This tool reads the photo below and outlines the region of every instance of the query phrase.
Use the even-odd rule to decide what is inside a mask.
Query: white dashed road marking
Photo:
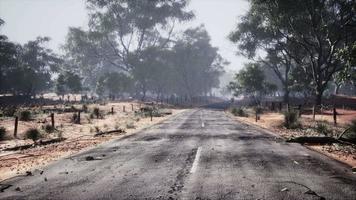
[[[190,173],[195,173],[196,169],[197,169],[200,157],[202,147],[199,147],[196,154],[192,167],[190,171]]]

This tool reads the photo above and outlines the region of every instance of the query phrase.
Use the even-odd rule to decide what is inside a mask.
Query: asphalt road
[[[356,175],[352,174],[350,168],[338,162],[310,150],[298,144],[286,143],[273,135],[252,127],[239,123],[228,117],[224,112],[205,109],[193,109],[174,116],[160,124],[123,139],[110,142],[88,151],[59,161],[47,167],[42,174],[37,170],[33,176],[21,177],[2,183],[2,187],[12,185],[0,194],[0,199],[132,199],[325,199],[356,199]],[[85,158],[94,158],[92,161]]]

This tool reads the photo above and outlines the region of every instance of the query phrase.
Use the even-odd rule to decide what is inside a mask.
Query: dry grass
[[[331,136],[336,136],[342,132],[347,124],[351,123],[352,119],[356,119],[356,111],[348,110],[344,110],[338,109],[337,112],[339,113],[338,118],[338,125],[336,126],[333,125],[333,116],[331,111],[324,111],[322,115],[316,115],[316,119],[314,122],[312,119],[312,115],[304,115],[298,120],[301,122],[303,129],[287,129],[282,125],[284,121],[284,117],[282,113],[268,112],[261,114],[259,122],[255,122],[255,117],[251,110],[248,117],[239,117],[231,116],[238,120],[246,123],[251,124],[264,128],[273,132],[285,138],[295,137],[302,136],[317,136],[322,134],[315,131],[316,123],[323,123],[329,127],[332,131]],[[326,155],[340,161],[352,166],[356,167],[356,149],[352,147],[338,144],[331,145],[309,145],[308,147]]]
[[[49,114],[40,114],[36,115],[34,120],[27,122],[19,122],[18,135],[20,139],[13,139],[12,137],[14,120],[11,118],[3,118],[0,122],[0,126],[5,126],[7,130],[7,137],[11,140],[0,141],[0,180],[21,174],[27,171],[41,168],[56,160],[93,147],[109,140],[120,138],[126,135],[133,134],[141,129],[166,119],[169,116],[155,117],[152,122],[149,118],[137,117],[131,109],[131,103],[126,102],[124,103],[111,103],[104,105],[89,105],[89,111],[96,106],[105,113],[104,119],[90,119],[90,113],[81,113],[81,124],[73,124],[71,121],[72,113],[55,114],[55,120],[57,131],[54,133],[46,134],[45,137],[50,138],[61,136],[68,139],[64,142],[13,152],[8,152],[2,151],[2,149],[32,143],[32,141],[23,139],[25,131],[30,128],[38,128],[50,122],[50,118]],[[124,134],[114,134],[97,137],[93,137],[96,132],[95,129],[99,129],[101,131],[105,131],[117,129],[123,129],[127,132]],[[134,124],[135,129],[126,129],[127,124]],[[140,105],[134,102],[134,110],[138,110]],[[111,107],[114,107],[115,114],[107,114],[111,111]],[[182,111],[173,109],[172,112],[175,114]],[[126,112],[121,112],[124,105]],[[81,108],[81,105],[75,105],[76,107]]]

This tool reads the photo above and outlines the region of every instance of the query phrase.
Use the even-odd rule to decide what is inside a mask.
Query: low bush
[[[13,106],[8,106],[10,107],[6,107],[2,109],[2,115],[6,117],[12,117],[16,114],[17,110],[17,108]]]
[[[318,122],[315,127],[315,129],[319,134],[323,134],[323,135],[327,136],[333,131],[331,130],[330,130],[328,126],[324,123],[320,122]]]
[[[288,129],[293,129],[300,128],[301,126],[301,125],[298,119],[298,113],[294,111],[288,111],[290,112],[285,112],[284,115],[284,126]]]
[[[94,107],[92,112],[90,116],[91,118],[95,118],[93,117],[98,118],[103,118],[103,114],[98,107]]]
[[[347,130],[346,132],[343,136],[343,138],[344,138],[352,142],[356,143],[356,120],[354,120],[347,126]]]
[[[78,123],[78,117],[79,117],[77,113],[73,113],[71,117],[71,122],[74,123]]]
[[[46,133],[53,133],[55,129],[52,125],[48,124],[46,124],[45,126],[44,124],[44,129]]]
[[[134,129],[137,127],[133,124],[135,123],[130,122],[132,123],[127,123],[126,126],[127,129]]]
[[[243,108],[233,108],[231,111],[231,112],[234,116],[247,117],[248,117],[248,115]]]
[[[6,128],[4,127],[0,127],[0,141],[4,140],[6,135]]]
[[[39,130],[35,128],[32,128],[28,129],[25,133],[25,135],[26,139],[30,139],[34,141],[35,143],[38,139],[42,138],[42,136]]]
[[[20,111],[19,116],[19,120],[24,121],[30,121],[32,116],[32,113],[28,110],[22,110],[24,111]]]
[[[87,113],[89,109],[88,108],[87,104],[83,104],[82,107],[82,111],[86,113]]]

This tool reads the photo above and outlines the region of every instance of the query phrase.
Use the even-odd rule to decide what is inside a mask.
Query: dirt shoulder
[[[268,112],[260,115],[260,119],[257,123],[254,116],[250,114],[249,117],[243,117],[235,116],[230,113],[226,113],[234,119],[244,123],[270,131],[286,139],[294,137],[303,136],[319,136],[320,134],[316,132],[314,128],[316,124],[321,122],[326,123],[331,127],[332,120],[328,118],[331,116],[316,116],[316,121],[312,121],[311,116],[306,115],[301,117],[300,120],[304,128],[302,129],[287,129],[282,126],[283,121],[284,117],[282,113],[276,113]],[[310,145],[306,144],[304,145],[313,150],[323,154],[334,159],[342,162],[352,167],[356,167],[356,149],[352,146],[340,144],[322,145]],[[339,125],[330,129],[332,135],[343,131],[348,121],[342,119]],[[345,115],[347,118],[351,118]]]
[[[0,142],[0,181],[16,176],[20,176],[34,170],[40,170],[47,165],[62,158],[97,146],[105,142],[133,134],[143,129],[158,123],[185,110],[178,109],[169,109],[172,115],[165,115],[151,118],[134,113],[142,106],[137,103],[131,103],[111,103],[104,105],[89,105],[90,109],[94,107],[99,107],[105,115],[102,119],[90,118],[90,113],[81,113],[81,124],[74,124],[71,120],[73,113],[66,113],[56,114],[56,128],[60,131],[49,134],[46,134],[46,139],[57,138],[59,134],[66,139],[65,141],[18,151],[4,151],[4,149],[21,145],[32,144],[32,140],[24,139],[24,132],[29,128],[36,128],[41,129],[44,123],[41,122],[50,120],[48,114],[36,115],[35,119],[29,122],[19,122],[19,139],[10,138]],[[0,126],[6,127],[9,135],[13,132],[13,119],[1,119]],[[124,130],[123,134],[119,132],[110,134],[106,134],[98,137],[93,136],[98,132],[110,131],[111,130]],[[114,114],[111,114],[111,108],[114,108]],[[125,112],[122,111],[125,105]]]

